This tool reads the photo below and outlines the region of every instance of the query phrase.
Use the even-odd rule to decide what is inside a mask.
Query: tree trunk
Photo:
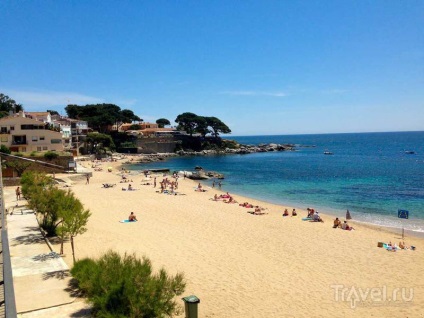
[[[61,241],[60,254],[63,255],[63,248],[64,242],[64,238],[65,237],[61,236]]]
[[[75,259],[74,244],[73,236],[70,237],[71,241],[72,254],[73,258],[73,262],[74,264],[76,260]]]

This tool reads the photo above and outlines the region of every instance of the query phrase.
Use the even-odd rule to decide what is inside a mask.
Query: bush
[[[34,151],[30,153],[30,155],[31,157],[35,157],[37,153],[38,152]]]
[[[11,154],[11,150],[6,146],[5,145],[1,145],[0,149],[0,153]]]
[[[50,151],[48,151],[44,154],[44,158],[49,159],[47,160],[51,160],[57,158],[59,155],[57,153]]]
[[[165,317],[171,316],[179,313],[180,308],[174,300],[174,296],[179,296],[184,292],[185,282],[182,274],[178,274],[174,277],[169,276],[163,268],[156,274],[152,274],[152,266],[150,260],[146,258],[139,260],[133,255],[126,255],[122,257],[116,252],[109,251],[98,260],[84,259],[76,262],[71,272],[79,289],[85,294],[93,305],[93,316],[98,317],[132,317],[136,318]]]

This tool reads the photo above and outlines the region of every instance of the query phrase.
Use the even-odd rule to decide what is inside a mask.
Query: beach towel
[[[307,218],[302,218],[302,221],[309,221],[314,219],[310,218],[306,217]]]
[[[129,221],[128,219],[126,219],[118,221],[121,223],[133,223],[137,222],[137,220],[133,221]]]

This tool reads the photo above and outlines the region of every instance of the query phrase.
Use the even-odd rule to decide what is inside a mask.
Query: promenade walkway
[[[41,233],[35,214],[25,206],[25,200],[16,201],[14,188],[4,188],[5,205],[9,212],[7,216],[11,259],[18,317],[26,318],[39,317],[55,317],[59,318],[76,317],[89,317],[89,306],[80,299],[73,297],[68,289],[68,284],[70,279],[69,268],[60,256],[52,251]]]

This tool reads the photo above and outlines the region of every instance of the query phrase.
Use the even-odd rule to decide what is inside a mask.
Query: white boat
[[[324,155],[333,155],[333,153],[329,151],[324,151]]]

